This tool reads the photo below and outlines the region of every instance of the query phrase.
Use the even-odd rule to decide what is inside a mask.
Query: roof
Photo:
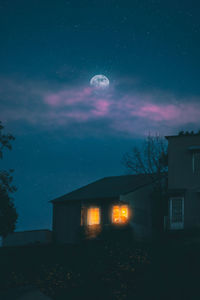
[[[176,135],[165,136],[166,139],[173,138],[181,138],[196,137],[200,137],[200,134],[199,133],[195,134],[182,134],[178,135],[180,134]]]
[[[140,174],[138,175],[127,175],[107,177],[101,179],[82,187],[64,195],[53,200],[51,202],[55,203],[58,202],[63,202],[73,200],[84,200],[110,198],[117,198],[121,195],[126,194],[147,185],[153,183],[152,175],[146,174]]]

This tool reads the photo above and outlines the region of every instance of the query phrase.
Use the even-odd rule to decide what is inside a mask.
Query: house
[[[53,200],[53,236],[55,241],[59,243],[72,243],[80,240],[80,230],[84,231],[87,238],[98,237],[103,230],[111,228],[121,228],[128,224],[137,239],[151,239],[164,231],[171,232],[177,230],[200,228],[200,134],[183,134],[174,136],[167,136],[168,144],[168,174],[164,174],[163,179],[168,181],[167,192],[165,196],[156,200],[152,193],[155,181],[150,174],[129,175],[108,177],[99,180],[58,198]]]
[[[21,231],[11,233],[6,236],[2,241],[2,245],[3,247],[10,246],[21,246],[37,244],[48,244],[52,242],[52,233],[50,230],[46,229],[42,229],[42,230]]]
[[[152,181],[152,177],[146,174],[142,174],[138,175],[130,175],[107,177],[103,178],[67,194],[51,201],[53,205],[53,236],[56,243],[72,243],[80,241],[80,230],[84,231],[87,237],[89,238],[98,236],[105,228],[122,227],[129,224],[133,231],[135,236],[139,238],[151,238],[153,233],[151,205],[151,201],[149,196],[153,188]]]
[[[168,186],[169,200],[168,205],[167,228],[169,230],[178,230],[200,228],[200,134],[183,134],[175,136],[167,136],[168,144]]]

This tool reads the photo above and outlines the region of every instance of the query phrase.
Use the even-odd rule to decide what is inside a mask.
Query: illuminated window
[[[87,224],[90,225],[96,225],[100,224],[100,209],[98,208],[90,208],[88,209],[87,218]]]
[[[128,221],[129,213],[128,206],[126,205],[119,205],[121,206],[116,205],[114,207],[113,205],[112,212],[112,222],[115,223],[126,223]]]

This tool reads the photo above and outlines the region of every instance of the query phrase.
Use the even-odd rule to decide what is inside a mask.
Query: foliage
[[[5,134],[3,133],[4,125],[3,127],[1,120],[0,122],[0,159],[4,158],[3,157],[3,150],[4,148],[8,148],[10,151],[12,148],[11,141],[12,141],[16,138],[10,134]]]
[[[115,223],[115,225],[104,226],[99,236],[98,237],[103,240],[104,240],[110,244],[110,245],[114,243],[119,244],[123,243],[121,244],[125,245],[125,244],[129,245],[132,242],[134,241],[134,236],[133,229],[129,223],[125,224],[119,224],[118,227]]]
[[[62,300],[67,298],[72,299],[103,299],[107,300],[126,299],[132,299],[141,281],[144,277],[144,269],[147,273],[151,265],[151,259],[149,246],[134,243],[124,244],[93,240],[94,241],[88,241],[78,245],[69,245],[57,246],[53,245],[43,246],[12,247],[12,249],[4,248],[0,249],[0,262],[1,266],[0,275],[0,288],[6,288],[8,289],[27,286],[36,286],[43,292],[53,299]]]
[[[162,241],[151,244],[135,244],[123,247],[113,247],[106,243],[99,243],[99,241],[88,242],[83,245],[47,246],[39,246],[0,248],[0,291],[22,289],[36,287],[52,299],[60,300],[69,299],[122,300],[145,299],[200,299],[199,279],[200,261],[200,248],[199,231],[192,235],[181,232],[176,232],[169,235]],[[5,296],[1,298],[1,291],[0,298],[5,300]]]
[[[16,222],[17,220],[17,213],[13,202],[13,198],[11,196],[12,193],[16,191],[16,187],[12,184],[13,177],[12,176],[13,171],[12,169],[8,171],[6,170],[0,170],[0,236],[4,237],[9,233],[14,231]],[[4,127],[0,121],[0,159],[4,158],[3,157],[3,150],[6,148],[10,150],[12,149],[11,140],[12,142],[15,138],[10,134],[5,134],[3,131]]]

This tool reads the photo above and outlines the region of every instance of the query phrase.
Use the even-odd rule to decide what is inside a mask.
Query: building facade
[[[167,136],[168,144],[168,174],[164,174],[163,179],[168,181],[167,194],[157,199],[152,194],[155,187],[151,174],[130,175],[107,177],[99,180],[56,199],[52,200],[53,208],[53,233],[54,241],[58,243],[72,243],[80,241],[81,237],[81,232],[84,232],[86,238],[100,237],[102,232],[111,228],[122,228],[127,225],[131,231],[135,238],[148,240],[153,238],[164,231],[187,230],[196,228],[200,228],[200,134],[187,135],[183,135]]]
[[[52,201],[53,207],[53,231],[54,241],[58,243],[72,243],[80,241],[82,232],[85,238],[92,238],[101,236],[103,232],[107,232],[111,229],[120,229],[127,226],[134,236],[139,239],[151,239],[152,235],[151,201],[149,195],[152,190],[152,178],[148,175],[143,174],[139,175],[129,175],[109,177],[101,179]]]
[[[200,228],[200,135],[196,134],[197,135],[184,135],[170,136],[166,137],[168,141],[168,188],[169,194],[168,213],[167,226],[168,230],[178,230]]]

